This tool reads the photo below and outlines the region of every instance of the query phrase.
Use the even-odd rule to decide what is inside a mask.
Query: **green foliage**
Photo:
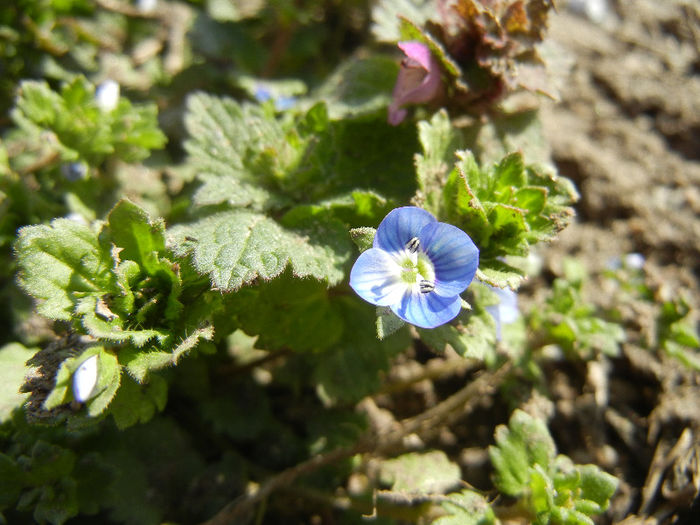
[[[549,1],[505,2],[489,11],[477,0],[460,2],[461,9],[435,10],[432,2],[203,1],[170,2],[146,13],[139,2],[70,0],[20,0],[0,10],[0,109],[12,109],[0,123],[0,302],[3,306],[0,359],[0,521],[62,524],[70,520],[141,524],[206,521],[229,504],[287,484],[288,492],[265,499],[239,521],[306,522],[319,514],[341,524],[363,520],[352,508],[371,495],[379,523],[436,519],[436,523],[492,524],[500,509],[464,486],[453,448],[403,453],[423,434],[384,444],[394,433],[461,388],[463,366],[447,350],[488,368],[536,351],[529,339],[497,340],[492,285],[517,289],[526,273],[511,257],[526,255],[534,244],[554,238],[569,220],[576,194],[571,183],[544,166],[551,160],[534,111],[523,113],[500,95],[538,87],[514,76],[518,68],[537,80],[540,62],[534,45],[540,41]],[[394,207],[415,204],[467,232],[480,248],[480,265],[457,319],[430,331],[408,326],[388,309],[371,307],[356,296],[346,282],[357,254],[371,247],[379,223]],[[606,508],[618,482],[592,465],[575,465],[557,452],[544,424],[517,411],[508,428],[499,426],[491,453],[496,487],[534,522],[587,523]],[[585,359],[596,349],[613,355],[622,333],[583,300],[582,278],[566,275],[530,322],[537,343],[555,343]],[[381,43],[409,39],[426,43],[440,63],[444,90],[434,106],[416,109],[419,120],[391,127],[386,115],[399,69],[400,54],[369,40],[370,30]],[[657,328],[660,348],[696,367],[690,307],[681,299],[661,306]],[[123,92],[115,109],[99,108],[93,84],[107,78],[118,80]],[[96,383],[87,399],[75,400],[76,373],[87,359],[97,363]],[[509,381],[524,381],[519,360]],[[451,432],[423,443],[438,447]],[[497,35],[507,47],[493,47]]]
[[[306,203],[344,194],[363,187],[372,187],[389,196],[397,192],[406,198],[406,186],[396,177],[404,177],[410,165],[410,157],[403,149],[395,148],[389,141],[393,128],[374,119],[368,120],[357,119],[334,122],[329,120],[325,104],[320,102],[296,117],[291,113],[277,118],[274,109],[264,105],[240,104],[231,99],[197,94],[189,97],[185,123],[191,138],[185,143],[191,168],[203,184],[194,196],[195,206],[208,206],[226,203],[232,206],[247,206],[258,211],[289,206],[294,201]],[[409,135],[409,131],[402,131],[405,140]]]
[[[350,60],[343,63],[319,88],[313,95],[316,99],[323,100],[328,106],[328,111],[330,119],[352,118],[375,112],[384,108],[389,105],[391,92],[398,72],[397,62],[392,58],[383,56],[370,56]]]
[[[700,355],[698,351],[700,347],[700,338],[692,323],[691,309],[686,299],[682,296],[673,300],[664,302],[661,307],[661,311],[657,324],[658,336],[661,348],[669,355],[677,359],[687,367],[696,370],[700,370]]]
[[[152,523],[161,521],[165,513],[159,503],[171,492],[184,491],[197,469],[201,467],[201,460],[191,449],[182,431],[169,420],[156,419],[148,425],[133,427],[125,431],[118,431],[113,426],[102,430],[99,441],[94,439],[94,434],[79,432],[70,433],[61,428],[47,429],[40,427],[31,427],[20,417],[13,420],[16,430],[0,458],[0,487],[8,489],[0,491],[0,510],[7,511],[19,521],[31,521],[31,515],[36,523],[61,524],[78,514],[94,516],[100,511],[110,515],[115,522]],[[174,469],[164,476],[164,470]],[[147,494],[149,485],[152,493]]]
[[[450,461],[443,451],[431,451],[423,453],[410,453],[385,461],[381,464],[379,478],[382,484],[389,487],[392,491],[403,492],[414,495],[421,494],[438,494],[446,492],[460,483],[461,479],[461,472],[458,465]]]
[[[80,355],[64,360],[56,375],[55,386],[44,402],[44,409],[50,410],[73,400],[72,386],[74,373],[87,358],[93,355],[98,355],[98,377],[92,396],[87,402],[87,412],[89,416],[95,417],[102,413],[110,403],[119,388],[121,379],[121,373],[117,357],[100,346],[91,346]]]
[[[27,396],[19,391],[27,371],[26,361],[38,350],[36,349],[27,348],[18,343],[10,343],[0,348],[0,424],[6,421],[10,418],[13,411],[21,406]],[[0,484],[3,477],[0,474]]]
[[[26,81],[21,84],[16,107],[12,114],[13,120],[30,140],[39,142],[48,140],[63,162],[83,160],[96,167],[110,154],[127,161],[138,161],[148,156],[150,150],[162,148],[166,140],[164,135],[157,126],[156,107],[152,104],[135,106],[124,97],[120,97],[117,107],[112,111],[102,111],[94,100],[94,88],[85,78],[77,77],[62,87],[60,93],[55,92],[44,82]],[[48,131],[48,136],[42,135]]]
[[[490,458],[495,470],[494,482],[498,489],[508,495],[524,499],[534,523],[594,524],[590,516],[604,512],[619,483],[616,478],[602,471],[596,465],[575,465],[567,456],[556,456],[556,447],[544,423],[520,410],[515,410],[507,426],[498,426],[495,435],[496,445],[489,448]]]
[[[446,499],[442,502],[442,506],[448,514],[432,522],[436,525],[489,525],[494,524],[496,520],[494,512],[484,497],[475,492],[465,489],[458,493],[449,494]]]
[[[393,336],[382,341],[377,338],[374,328],[374,311],[357,301],[339,298],[338,302],[339,312],[343,318],[353,322],[346,322],[344,329],[336,345],[323,354],[323,359],[318,362],[314,375],[321,396],[330,401],[356,401],[376,390],[381,384],[380,373],[389,369],[390,359],[406,348],[409,343],[407,331],[399,331]]]
[[[429,122],[420,122],[419,130],[423,154],[415,156],[420,202],[441,220],[458,226],[469,234],[480,249],[480,279],[494,286],[517,288],[524,275],[519,269],[502,261],[503,256],[526,256],[531,246],[539,242],[551,240],[568,222],[573,215],[572,204],[577,198],[577,193],[568,179],[558,177],[551,170],[539,165],[526,165],[522,153],[518,152],[507,155],[491,168],[480,167],[471,151],[459,149],[459,139],[452,127],[445,111],[435,114]]]
[[[198,282],[183,283],[178,266],[172,263],[165,247],[165,230],[162,220],[153,220],[135,204],[124,199],[114,207],[102,225],[86,226],[67,219],[56,219],[51,224],[26,227],[20,233],[15,246],[20,272],[20,285],[38,301],[37,310],[49,318],[70,322],[74,330],[92,337],[106,346],[91,346],[81,356],[66,359],[58,370],[55,386],[43,405],[48,410],[70,401],[72,374],[89,355],[99,354],[99,378],[95,397],[88,401],[88,415],[95,416],[106,410],[119,388],[122,368],[140,382],[146,382],[150,372],[174,365],[182,356],[213,335],[212,328],[202,325],[209,313],[198,312],[195,304],[186,312],[180,300],[187,283],[198,287]],[[134,386],[116,398],[130,400],[118,403],[114,414],[119,427],[146,420],[153,414],[152,405],[161,410],[164,405],[165,383],[154,377],[155,382],[145,387],[145,408],[128,415],[123,403],[137,405]]]
[[[551,296],[547,298],[545,306],[542,310],[533,313],[531,325],[534,329],[542,330],[545,338],[559,345],[569,355],[589,356],[597,350],[609,356],[619,355],[619,344],[625,340],[624,330],[619,324],[607,321],[598,314],[596,306],[586,301],[582,292],[586,275],[582,266],[573,259],[568,259],[565,264],[565,277],[554,280]]]
[[[496,359],[495,349],[496,337],[496,324],[494,319],[488,312],[485,307],[491,304],[493,294],[484,286],[474,282],[470,287],[470,292],[477,298],[470,310],[463,310],[453,322],[438,327],[434,329],[418,329],[421,339],[436,352],[443,353],[448,345],[462,357],[482,360],[489,364],[494,364]]]
[[[378,339],[383,339],[401,329],[406,323],[392,312],[390,308],[386,307],[377,307],[376,315],[377,315],[376,323],[377,335]]]
[[[280,275],[289,263],[296,277],[311,276],[335,285],[343,276],[342,267],[349,258],[349,244],[342,226],[338,223],[316,225],[315,229],[295,228],[287,229],[266,215],[242,209],[216,213],[189,225],[177,226],[170,231],[175,241],[176,255],[183,256],[191,251],[194,264],[199,272],[209,274],[214,286],[223,291],[231,291],[253,282],[258,278],[268,280]],[[338,239],[340,246],[329,246],[322,241],[329,239]]]
[[[541,420],[533,418],[523,411],[516,410],[511,417],[508,427],[502,426],[497,427],[495,435],[496,446],[489,447],[490,457],[495,470],[494,482],[500,491],[512,496],[518,496],[528,492],[531,474],[529,469],[536,465],[546,470],[555,458],[556,448],[546,426]]]
[[[471,152],[458,153],[459,161],[447,180],[443,194],[443,200],[447,216],[462,226],[475,237],[475,242],[480,246],[485,260],[507,255],[527,255],[529,246],[538,242],[549,240],[566,225],[573,213],[570,207],[576,195],[569,181],[557,178],[553,173],[540,166],[525,166],[522,153],[514,153],[503,158],[501,162],[489,169],[479,168]]]
[[[354,228],[350,230],[350,235],[352,240],[360,251],[360,253],[372,247],[374,238],[376,234],[376,229],[369,227],[362,227],[358,228]]]
[[[297,351],[317,351],[329,349],[338,343],[343,333],[344,322],[340,305],[330,294],[325,284],[311,279],[300,279],[286,274],[281,277],[255,287],[246,288],[230,299],[228,313],[234,315],[243,330],[251,334],[259,334],[257,343],[259,347],[271,350],[290,348]],[[300,326],[300,319],[305,325]]]

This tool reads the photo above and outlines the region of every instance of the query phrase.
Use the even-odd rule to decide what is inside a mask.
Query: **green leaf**
[[[89,295],[79,300],[74,313],[81,316],[81,324],[89,334],[96,338],[116,342],[125,342],[129,341],[136,346],[141,347],[145,345],[151,340],[156,339],[159,344],[164,344],[171,335],[166,331],[153,329],[131,329],[125,328],[122,318],[113,314],[107,317],[100,310],[98,306],[101,300],[99,296]]]
[[[309,451],[314,455],[329,451],[341,447],[353,447],[367,430],[367,423],[365,415],[340,408],[336,410],[329,409],[312,413],[305,420],[305,425],[309,439]]]
[[[352,240],[356,245],[361,253],[373,247],[373,241],[376,234],[376,229],[369,227],[360,227],[358,228],[354,228],[350,230],[350,235]]]
[[[249,206],[258,211],[285,201],[274,193],[277,184],[290,175],[301,160],[305,149],[305,142],[292,130],[287,131],[275,118],[260,106],[249,104],[239,104],[231,98],[220,98],[200,93],[188,97],[185,124],[190,137],[185,143],[189,164],[204,184],[195,197],[195,203],[201,206],[226,203],[236,206]]]
[[[494,167],[494,182],[496,186],[494,193],[500,200],[510,199],[515,191],[525,185],[527,178],[525,172],[525,164],[521,153],[511,153],[503,158],[499,164]]]
[[[49,522],[53,524],[61,524],[78,514],[79,510],[76,491],[76,484],[74,480],[70,478],[58,479],[53,485],[38,487],[33,491],[26,493],[21,497],[17,507],[21,510],[28,510],[33,506],[33,516],[37,523],[42,523]]]
[[[169,351],[156,350],[152,348],[140,348],[136,346],[128,346],[120,350],[118,358],[121,364],[133,379],[141,383],[147,380],[150,372],[177,365],[181,358],[204,342],[212,340],[214,335],[214,329],[211,325],[196,329]]]
[[[376,323],[377,335],[378,339],[383,339],[394,333],[403,327],[406,323],[392,312],[389,307],[377,307],[376,313],[377,313]]]
[[[676,359],[689,369],[700,370],[700,338],[692,320],[693,316],[690,305],[686,298],[681,295],[673,300],[663,303],[657,323],[659,345],[667,354]]]
[[[605,511],[608,507],[611,498],[616,491],[619,484],[619,480],[613,476],[601,470],[597,465],[577,465],[577,469],[580,476],[579,493],[579,499],[594,502],[599,508],[597,509],[589,507],[585,513],[589,515],[595,513],[599,513]]]
[[[44,408],[48,410],[73,400],[72,388],[73,380],[73,375],[79,366],[89,357],[93,355],[98,355],[98,378],[91,398],[86,402],[88,415],[95,417],[105,410],[119,388],[120,380],[120,368],[116,356],[100,346],[93,346],[87,348],[81,355],[64,360],[57,372],[55,386],[44,402]]]
[[[458,493],[453,493],[448,495],[441,505],[449,515],[441,517],[431,523],[434,525],[491,525],[496,523],[495,513],[485,498],[479,494],[473,491],[465,489]]]
[[[102,413],[109,405],[119,388],[121,377],[121,370],[116,356],[109,352],[103,350],[99,352],[98,379],[95,389],[96,395],[87,401],[87,412],[89,416],[95,417]],[[85,354],[85,352],[81,357],[81,363]]]
[[[496,325],[494,319],[482,305],[483,300],[479,300],[474,305],[473,310],[469,311],[463,310],[453,322],[431,329],[417,328],[421,340],[436,352],[443,353],[448,345],[462,357],[483,360],[491,362],[495,359]],[[470,290],[477,293],[476,285],[472,284]]]
[[[19,392],[20,388],[24,383],[26,374],[30,368],[25,363],[39,350],[36,348],[26,348],[19,343],[10,343],[0,348],[0,424],[10,419],[13,411],[21,406],[26,398],[28,394]],[[2,481],[2,474],[0,471],[0,484]],[[2,500],[0,495],[0,509],[2,506]],[[4,491],[0,490],[0,494]]]
[[[141,283],[144,288],[156,287],[167,295],[164,311],[165,320],[172,321],[177,318],[183,306],[178,299],[181,291],[181,280],[172,263],[163,257],[165,250],[165,225],[162,219],[153,220],[142,208],[123,198],[113,208],[108,216],[107,223],[100,236],[102,243],[112,243],[117,247],[112,256],[119,261],[116,272],[119,277],[128,271],[128,277],[119,280],[124,295],[130,294],[130,287],[137,278],[136,268],[122,269],[127,260],[137,262],[140,270],[155,279],[148,283]]]
[[[16,107],[12,113],[12,118],[18,126],[39,143],[45,131],[49,131],[54,139],[50,145],[59,152],[61,160],[68,162],[82,159],[93,165],[99,165],[106,156],[113,154],[126,161],[138,161],[148,156],[149,150],[163,147],[167,139],[157,126],[157,110],[154,104],[134,106],[125,97],[121,97],[116,108],[110,112],[101,111],[94,100],[94,87],[85,78],[78,76],[63,86],[60,93],[53,92],[46,82],[22,81]]]
[[[399,15],[411,20],[417,24],[422,24],[427,21],[434,11],[434,4],[428,0],[381,0],[372,5],[372,32],[376,39],[381,42],[395,43],[401,40],[400,21]]]
[[[291,225],[310,221],[321,222],[338,220],[350,226],[359,226],[369,223],[376,223],[380,221],[395,207],[392,203],[375,192],[355,190],[350,192],[312,204],[296,206],[286,213],[281,221],[284,225]]]
[[[605,320],[597,314],[595,305],[585,300],[581,291],[586,276],[579,264],[568,264],[564,266],[569,269],[569,274],[575,280],[571,281],[560,278],[554,281],[553,289],[543,308],[533,312],[531,318],[531,326],[535,329],[542,329],[545,335],[559,345],[564,351],[573,356],[588,357],[593,351],[599,351],[611,356],[617,356],[620,350],[619,346],[625,339],[625,333],[622,326]]]
[[[138,423],[145,423],[152,419],[156,412],[164,410],[167,400],[167,383],[163,378],[157,375],[150,375],[148,383],[140,384],[126,376],[122,382],[118,392],[110,406],[110,411],[118,428],[123,429]]]
[[[431,117],[430,121],[419,121],[418,126],[419,137],[423,153],[415,156],[416,171],[418,184],[419,196],[423,201],[423,207],[434,214],[439,215],[442,189],[447,181],[447,177],[451,170],[454,162],[454,153],[458,148],[459,141],[445,110],[440,110]]]
[[[413,494],[442,494],[459,485],[461,481],[461,471],[458,465],[450,461],[444,452],[439,450],[426,452],[405,454],[398,457],[380,462],[379,479],[382,484],[389,487],[392,491]]]
[[[258,347],[270,350],[288,348],[298,351],[317,351],[329,348],[336,344],[342,334],[344,322],[340,308],[331,298],[326,285],[314,280],[293,278],[288,272],[282,276],[253,288],[243,290],[231,298],[228,312],[236,318],[246,333],[258,335]]]
[[[573,214],[572,204],[578,196],[567,179],[557,178],[552,171],[536,165],[526,165],[521,153],[510,153],[489,169],[479,167],[471,151],[459,151],[455,169],[448,175],[442,191],[441,201],[446,220],[466,231],[480,248],[480,256],[483,261],[494,261],[506,255],[525,256],[532,244],[550,239],[567,224]],[[505,279],[497,279],[501,284]]]
[[[19,496],[22,490],[26,475],[17,463],[10,457],[0,452],[0,509],[11,507]]]
[[[517,290],[525,277],[521,270],[499,260],[480,260],[480,266],[476,274],[477,279],[490,285],[501,288],[509,288],[513,290]]]
[[[322,359],[317,359],[314,375],[321,397],[331,402],[338,400],[345,401],[356,401],[376,390],[380,385],[380,373],[388,369],[391,357],[404,350],[408,346],[410,339],[407,331],[399,331],[394,336],[381,341],[377,337],[374,329],[375,317],[374,309],[354,298],[338,297],[338,309],[345,322],[344,331],[336,344],[323,353]]]
[[[536,516],[541,520],[543,515],[549,514],[554,506],[553,497],[555,493],[554,484],[547,472],[540,464],[535,464],[528,467],[529,491],[530,489],[529,501],[530,505]]]
[[[300,277],[308,276],[334,284],[340,282],[344,277],[343,267],[350,254],[349,244],[333,247],[328,245],[329,240],[342,236],[347,239],[345,231],[337,231],[338,224],[317,224],[312,228],[287,229],[264,215],[247,210],[240,209],[216,214],[187,225],[173,227],[170,232],[175,241],[174,249],[181,257],[191,252],[194,265],[200,273],[209,274],[214,286],[223,291],[233,291],[253,282],[258,278],[268,280],[280,275],[289,263],[295,276]]]
[[[334,120],[345,118],[350,118],[371,113],[384,108],[389,105],[393,88],[398,72],[398,62],[391,57],[378,55],[366,57],[355,57],[344,62],[336,71],[332,73],[312,96],[318,100],[322,100],[327,104],[330,118]]]
[[[489,454],[495,470],[494,481],[499,490],[508,495],[517,497],[527,493],[530,489],[530,481],[532,474],[531,467],[538,465],[547,473],[554,460],[556,452],[554,443],[545,424],[540,420],[535,418],[520,410],[516,410],[511,416],[508,427],[501,425],[496,428],[495,436],[496,446],[489,446]]]
[[[105,253],[99,245],[96,233],[87,226],[67,219],[56,219],[49,225],[26,226],[20,230],[15,246],[18,261],[20,285],[31,295],[39,301],[37,308],[38,312],[51,319],[70,320],[75,303],[76,294],[96,292],[104,290],[117,290],[114,276],[110,271],[112,264],[109,253]]]
[[[119,258],[123,260],[128,259],[136,262],[151,276],[162,270],[158,260],[158,253],[165,250],[165,226],[162,220],[153,221],[143,209],[128,200],[122,199],[112,209],[107,218],[107,226],[109,230],[109,238],[119,249]]]

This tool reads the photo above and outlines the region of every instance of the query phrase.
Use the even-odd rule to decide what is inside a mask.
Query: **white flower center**
[[[418,238],[414,236],[406,245],[403,251],[398,254],[397,261],[401,269],[401,280],[412,287],[418,287],[419,291],[423,293],[427,293],[434,290],[435,286],[435,273],[433,265],[426,253],[420,249],[420,243]]]

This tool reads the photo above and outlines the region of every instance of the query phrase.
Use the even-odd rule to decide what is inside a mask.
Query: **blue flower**
[[[276,95],[268,88],[262,85],[258,85],[255,90],[254,96],[258,102],[264,102],[273,99],[275,108],[278,111],[284,111],[293,107],[296,103],[296,98],[291,96]]]
[[[486,310],[492,315],[496,323],[496,337],[499,342],[502,338],[502,326],[508,324],[512,324],[519,318],[520,314],[518,307],[517,293],[509,289],[503,289],[496,287],[490,286],[497,296],[499,301],[498,305],[486,306]]]
[[[457,316],[461,308],[460,295],[472,281],[478,266],[479,251],[468,235],[455,226],[439,222],[428,212],[416,207],[402,207],[393,210],[386,216],[377,229],[372,248],[362,253],[353,266],[350,276],[350,285],[360,297],[377,306],[388,306],[401,319],[422,328],[434,328],[448,322]]]

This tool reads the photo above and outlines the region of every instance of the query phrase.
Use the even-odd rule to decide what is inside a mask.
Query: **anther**
[[[421,293],[427,293],[431,292],[435,289],[435,285],[434,283],[424,279],[422,280],[421,280],[419,284],[419,288]]]
[[[416,253],[417,252],[420,245],[420,241],[419,241],[418,237],[413,237],[407,242],[406,247],[407,250],[412,253]]]

